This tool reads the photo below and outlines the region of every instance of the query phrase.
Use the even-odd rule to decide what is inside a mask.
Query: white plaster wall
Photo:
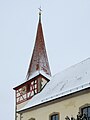
[[[83,106],[83,105],[88,103],[89,105],[90,103],[90,93],[85,94],[81,95],[75,97],[64,100],[60,102],[55,103],[47,106],[42,107],[38,109],[26,112],[22,114],[22,117],[24,117],[20,120],[29,120],[31,118],[35,118],[35,120],[49,120],[49,115],[54,112],[59,112],[60,114],[60,120],[65,120],[65,116],[66,118],[67,114],[70,118],[73,114],[73,117],[77,117],[76,116],[79,110],[79,107]]]

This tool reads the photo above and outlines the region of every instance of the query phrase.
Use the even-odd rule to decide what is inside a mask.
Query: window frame
[[[51,117],[55,115],[58,115],[58,120],[60,120],[60,113],[58,112],[54,112],[49,115],[49,120],[51,120]]]
[[[82,106],[79,108],[79,110],[81,115],[83,115],[83,109],[85,109],[86,107],[86,109],[90,108],[90,104],[86,104]],[[90,115],[88,118],[90,119]]]
[[[27,119],[30,120],[35,120],[35,118],[29,118],[31,119]]]

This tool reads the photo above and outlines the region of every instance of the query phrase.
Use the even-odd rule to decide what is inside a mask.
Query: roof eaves
[[[40,103],[27,108],[16,111],[19,113],[32,109],[44,104],[57,100],[65,97],[68,96],[72,95],[76,93],[84,91],[88,89],[90,90],[90,84],[89,82],[87,87],[83,87],[82,85],[82,89],[75,88],[78,90],[76,92],[75,89],[73,93],[72,90],[68,90],[70,91],[66,94],[62,93],[61,92],[62,96],[56,95],[57,96],[49,97],[52,99],[45,98],[47,99],[42,100]]]

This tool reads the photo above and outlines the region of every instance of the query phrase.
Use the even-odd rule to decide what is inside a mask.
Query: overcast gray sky
[[[15,107],[14,94],[13,87],[14,87],[18,84],[24,81],[28,68],[29,63],[31,56],[35,40],[36,31],[38,22],[38,9],[41,5],[43,10],[42,15],[42,21],[45,40],[47,50],[51,69],[53,75],[65,69],[70,66],[75,64],[89,57],[90,57],[90,0],[0,0],[0,82],[1,80],[0,89],[0,118],[3,120],[14,120],[14,111]]]

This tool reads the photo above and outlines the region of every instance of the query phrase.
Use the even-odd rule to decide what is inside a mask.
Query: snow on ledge
[[[47,74],[43,71],[41,70],[42,71],[37,71],[35,72],[31,75],[30,76],[28,79],[29,80],[41,74],[42,75],[48,79],[50,80],[51,78],[51,76]]]

